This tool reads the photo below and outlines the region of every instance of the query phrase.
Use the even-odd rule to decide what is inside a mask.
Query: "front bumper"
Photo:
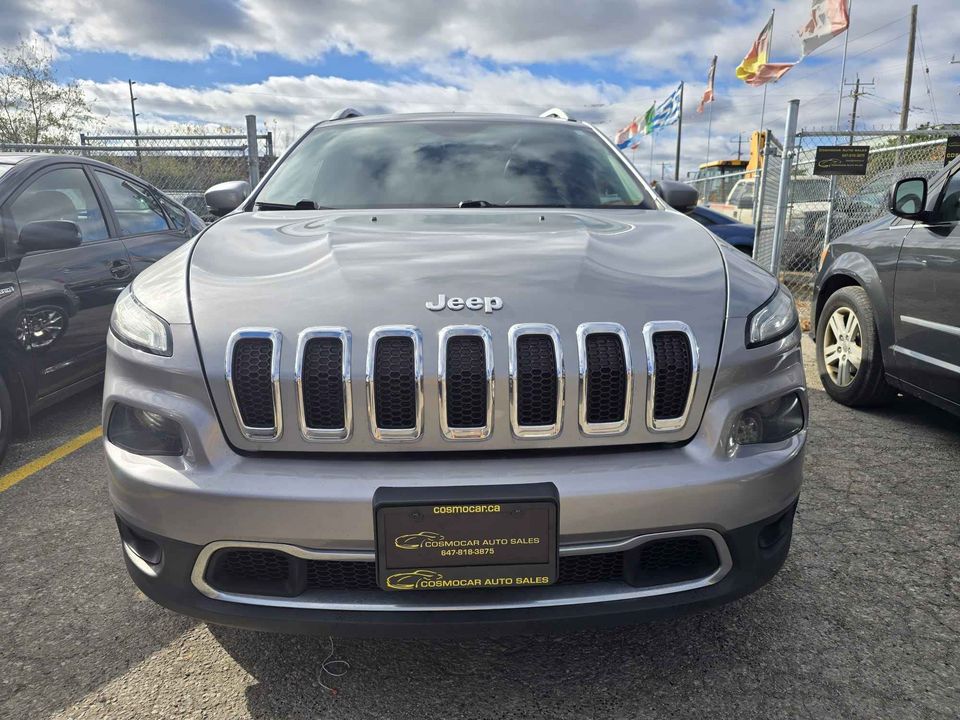
[[[790,547],[796,502],[776,515],[722,534],[722,539],[729,552],[731,565],[720,581],[684,592],[656,594],[617,601],[539,604],[523,607],[460,610],[481,595],[501,595],[519,591],[424,591],[417,596],[439,596],[436,601],[445,603],[443,609],[380,609],[372,610],[320,609],[267,604],[244,604],[208,597],[198,590],[191,578],[204,548],[136,530],[137,534],[162,548],[163,558],[161,565],[149,567],[124,545],[127,568],[138,587],[153,600],[169,609],[213,623],[260,631],[363,637],[461,637],[510,635],[560,631],[654,620],[701,610],[727,603],[757,590],[775,576],[784,563]],[[551,588],[542,588],[530,592],[550,593]]]
[[[110,475],[109,491],[114,510],[125,525],[158,544],[163,560],[152,566],[128,551],[125,556],[133,578],[147,595],[170,608],[215,622],[277,631],[383,635],[519,632],[583,622],[624,622],[724,603],[758,588],[777,572],[789,548],[789,531],[765,549],[757,541],[764,528],[788,516],[787,531],[800,490],[806,431],[778,443],[729,449],[727,442],[733,421],[743,409],[797,391],[807,409],[798,329],[788,339],[748,352],[725,346],[704,416],[694,438],[684,445],[494,453],[490,452],[362,454],[337,453],[240,455],[225,442],[186,329],[175,325],[175,340],[186,352],[170,358],[146,357],[108,337],[108,367],[104,393],[104,419],[118,402],[162,413],[182,425],[189,450],[184,457],[144,457],[105,442]],[[404,601],[419,607],[384,607],[383,593],[324,596],[306,605],[209,596],[193,576],[198,556],[215,542],[283,544],[311,552],[372,556],[374,548],[373,496],[379,487],[502,486],[552,482],[559,498],[559,552],[580,553],[585,546],[610,546],[659,533],[698,532],[718,536],[730,556],[729,568],[701,582],[666,588],[654,593],[633,592],[623,583],[592,589],[592,598],[559,585],[542,588],[526,603],[518,590],[444,591],[410,594],[430,599]]]

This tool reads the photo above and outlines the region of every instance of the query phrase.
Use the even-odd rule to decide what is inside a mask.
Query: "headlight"
[[[788,290],[780,284],[777,291],[768,301],[749,316],[747,324],[746,343],[748,348],[758,347],[778,340],[790,334],[798,324],[799,318],[794,299]]]
[[[172,355],[172,341],[168,324],[161,318],[140,304],[128,287],[119,297],[112,312],[110,323],[111,330],[121,341],[135,348],[154,354],[168,357]]]

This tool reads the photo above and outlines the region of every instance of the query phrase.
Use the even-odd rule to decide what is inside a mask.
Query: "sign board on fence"
[[[814,175],[866,175],[870,146],[841,146],[817,146],[814,169]]]
[[[944,166],[947,165],[960,155],[960,136],[952,136],[947,138],[945,158]]]

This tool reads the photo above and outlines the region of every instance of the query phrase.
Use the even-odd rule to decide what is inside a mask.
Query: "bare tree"
[[[75,135],[92,119],[89,100],[78,83],[58,83],[53,70],[53,57],[37,43],[22,41],[16,46],[0,52],[0,142],[17,143],[62,143],[77,142]]]

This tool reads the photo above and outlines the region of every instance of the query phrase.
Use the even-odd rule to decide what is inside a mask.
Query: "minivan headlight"
[[[119,297],[114,306],[109,326],[117,338],[126,344],[149,353],[168,357],[172,355],[172,341],[169,326],[163,319],[139,303],[128,287]]]
[[[747,322],[746,347],[752,348],[772,343],[790,334],[800,322],[793,295],[781,284],[778,289],[770,299],[750,315]]]

